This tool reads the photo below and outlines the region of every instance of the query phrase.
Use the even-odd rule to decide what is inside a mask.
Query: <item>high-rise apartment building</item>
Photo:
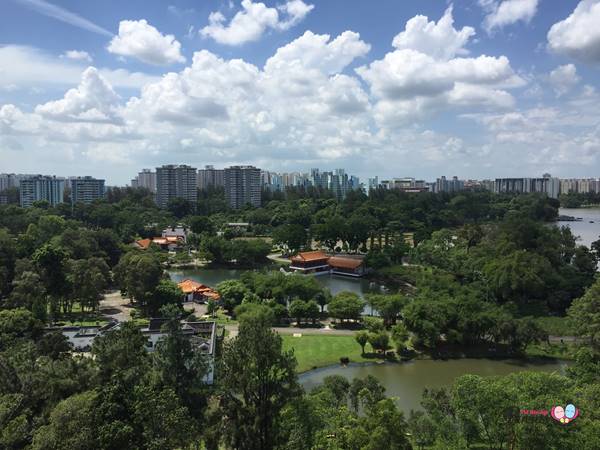
[[[223,187],[225,183],[224,178],[224,169],[216,169],[211,165],[206,165],[204,169],[199,169],[197,175],[197,185],[198,189],[202,190],[206,190],[210,188]]]
[[[166,208],[169,202],[175,198],[181,198],[186,200],[195,205],[197,201],[197,173],[195,168],[187,165],[165,165],[156,169],[156,203],[161,208]]]
[[[101,179],[96,179],[89,176],[79,177],[70,179],[71,195],[71,200],[72,204],[81,203],[88,204],[103,198],[105,194],[105,180]]]
[[[233,166],[225,169],[225,192],[226,198],[230,206],[235,209],[239,209],[249,204],[256,207],[261,207],[261,170],[252,166]]]
[[[0,174],[0,192],[1,192],[7,189],[15,187],[19,187],[19,185],[21,177],[12,173],[10,174],[2,173],[4,174]]]
[[[460,180],[455,176],[451,179],[447,179],[443,176],[436,180],[436,182],[433,186],[433,191],[437,193],[444,192],[456,192],[464,190],[464,180]]]
[[[52,176],[48,176],[36,175],[21,179],[19,186],[20,194],[20,202],[22,207],[30,207],[35,201],[47,201],[52,207],[64,202],[65,179]]]
[[[561,190],[561,183],[558,178],[554,178],[549,175],[546,175],[541,178],[501,178],[495,180],[494,189],[494,193],[544,193],[553,198],[558,198]]]
[[[131,186],[135,188],[144,188],[149,190],[153,193],[156,193],[157,189],[156,173],[150,169],[143,169],[138,174],[131,182]]]
[[[7,189],[14,188],[19,188],[21,180],[25,178],[31,177],[36,175],[32,174],[26,175],[27,174],[2,173],[0,176],[0,192],[1,192]]]

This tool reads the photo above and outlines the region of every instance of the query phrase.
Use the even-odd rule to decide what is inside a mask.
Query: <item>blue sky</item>
[[[364,178],[406,176],[431,179],[441,175],[480,178],[503,176],[530,176],[548,172],[561,176],[600,176],[600,93],[600,0],[566,1],[541,0],[405,1],[280,0],[276,1],[83,1],[5,0],[0,7],[0,172],[87,174],[104,177],[111,183],[127,183],[139,169],[165,163],[188,163],[196,166],[250,163],[272,171],[307,171],[310,167],[343,168]]]

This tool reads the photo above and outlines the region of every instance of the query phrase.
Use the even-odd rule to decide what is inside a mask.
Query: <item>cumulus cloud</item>
[[[424,116],[451,106],[471,107],[478,106],[507,108],[515,102],[511,95],[503,89],[523,85],[523,80],[514,73],[509,60],[505,56],[495,57],[482,55],[477,57],[457,57],[467,53],[466,45],[474,32],[469,26],[457,31],[453,25],[452,11],[450,7],[437,23],[421,16],[409,20],[404,31],[394,37],[393,46],[397,49],[386,54],[383,59],[374,61],[367,66],[359,67],[356,71],[369,85],[372,93],[379,101],[376,107],[376,118],[386,123],[395,122],[402,123],[407,119]]]
[[[326,73],[335,73],[341,71],[352,61],[367,54],[372,47],[360,39],[360,34],[350,31],[344,32],[331,41],[330,35],[317,35],[310,31],[306,31],[302,36],[277,50],[274,56],[268,59],[265,66],[265,71],[271,73],[284,70],[295,69],[318,69]]]
[[[405,30],[394,37],[392,44],[396,49],[411,49],[438,59],[449,59],[457,55],[464,55],[469,53],[465,46],[471,37],[475,35],[475,30],[471,27],[465,26],[460,30],[456,30],[453,25],[454,21],[452,13],[452,7],[449,7],[437,23],[433,21],[430,22],[426,16],[419,15],[412,18],[406,23]]]
[[[496,29],[500,29],[506,26],[519,22],[529,23],[537,12],[539,0],[504,0],[500,1],[492,0],[479,0],[479,3],[487,13],[483,25],[487,32],[490,33]]]
[[[211,38],[221,44],[234,46],[258,40],[267,29],[286,30],[301,22],[314,6],[305,3],[301,0],[290,0],[277,8],[271,8],[260,2],[255,3],[250,0],[241,0],[242,10],[238,11],[231,20],[229,24],[226,24],[227,18],[219,11],[213,12],[209,15],[209,24],[198,32],[203,36]],[[279,12],[283,13],[281,18]]]
[[[64,58],[80,61],[92,62],[92,58],[89,54],[88,52],[84,51],[72,50],[68,50],[63,54],[59,57]]]
[[[581,103],[577,101],[563,103],[554,107],[538,107],[497,114],[478,114],[470,117],[485,126],[490,133],[489,144],[491,151],[496,154],[496,158],[503,156],[502,163],[516,171],[523,171],[523,167],[530,167],[530,170],[556,172],[564,174],[567,169],[581,173],[582,168],[598,164],[600,157],[600,128],[597,121],[597,104],[600,99],[598,95],[592,92],[586,92],[586,102]]]
[[[39,129],[39,120],[33,116],[33,118],[22,112],[21,109],[13,104],[5,104],[0,107],[0,135],[34,134]]]
[[[566,55],[586,63],[600,63],[600,0],[582,0],[571,14],[565,19],[553,25],[550,29],[547,36],[549,49],[554,52]]]
[[[553,87],[557,96],[563,95],[570,91],[580,80],[580,78],[577,74],[576,67],[572,64],[566,64],[558,67],[552,71],[550,73],[548,78],[550,83]]]
[[[36,107],[35,112],[46,118],[54,120],[63,121],[100,122],[112,122],[116,120],[115,109],[119,101],[119,98],[107,81],[99,73],[95,67],[90,67],[83,72],[80,84],[77,88],[70,89],[62,99],[45,103]]]
[[[185,58],[181,53],[181,44],[177,41],[173,35],[164,35],[146,21],[142,19],[137,21],[127,20],[121,21],[119,25],[119,34],[112,39],[107,48],[109,52],[123,56],[132,57],[148,64],[157,65],[165,65],[185,62]]]

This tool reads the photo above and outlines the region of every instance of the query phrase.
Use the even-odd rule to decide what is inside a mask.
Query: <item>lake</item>
[[[247,269],[199,268],[201,269],[173,270],[169,272],[172,280],[176,282],[189,278],[211,287],[214,287],[222,281],[233,279],[238,279]],[[361,296],[367,293],[376,291],[380,292],[380,286],[376,284],[371,284],[367,279],[358,279],[328,274],[315,276],[319,283],[330,290],[333,295],[343,291],[349,291],[354,292]]]
[[[354,364],[344,367],[338,365],[310,371],[300,375],[299,379],[305,390],[309,391],[320,384],[327,375],[341,375],[350,380],[356,377],[363,378],[370,374],[374,376],[385,386],[387,395],[398,398],[399,407],[407,414],[413,409],[423,409],[419,406],[424,388],[433,388],[450,387],[456,378],[462,375],[471,374],[484,376],[505,375],[516,372],[527,371],[538,371],[564,373],[568,363],[563,361],[551,362],[539,362],[516,360],[460,359],[456,360],[417,360],[400,363],[370,364],[363,365]]]
[[[563,221],[557,222],[557,225],[562,226],[568,226],[573,234],[574,235],[580,238],[577,242],[580,244],[585,245],[589,248],[592,242],[600,238],[600,207],[592,207],[590,208],[559,208],[559,215],[564,215],[576,217],[580,217],[584,220],[573,222],[569,221],[561,222]],[[595,223],[590,223],[591,220]]]

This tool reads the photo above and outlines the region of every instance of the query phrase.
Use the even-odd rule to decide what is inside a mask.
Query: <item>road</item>
[[[100,311],[107,319],[122,322],[127,321],[131,319],[131,310],[133,309],[128,298],[124,298],[118,290],[116,291],[112,291],[106,294],[100,302]]]

